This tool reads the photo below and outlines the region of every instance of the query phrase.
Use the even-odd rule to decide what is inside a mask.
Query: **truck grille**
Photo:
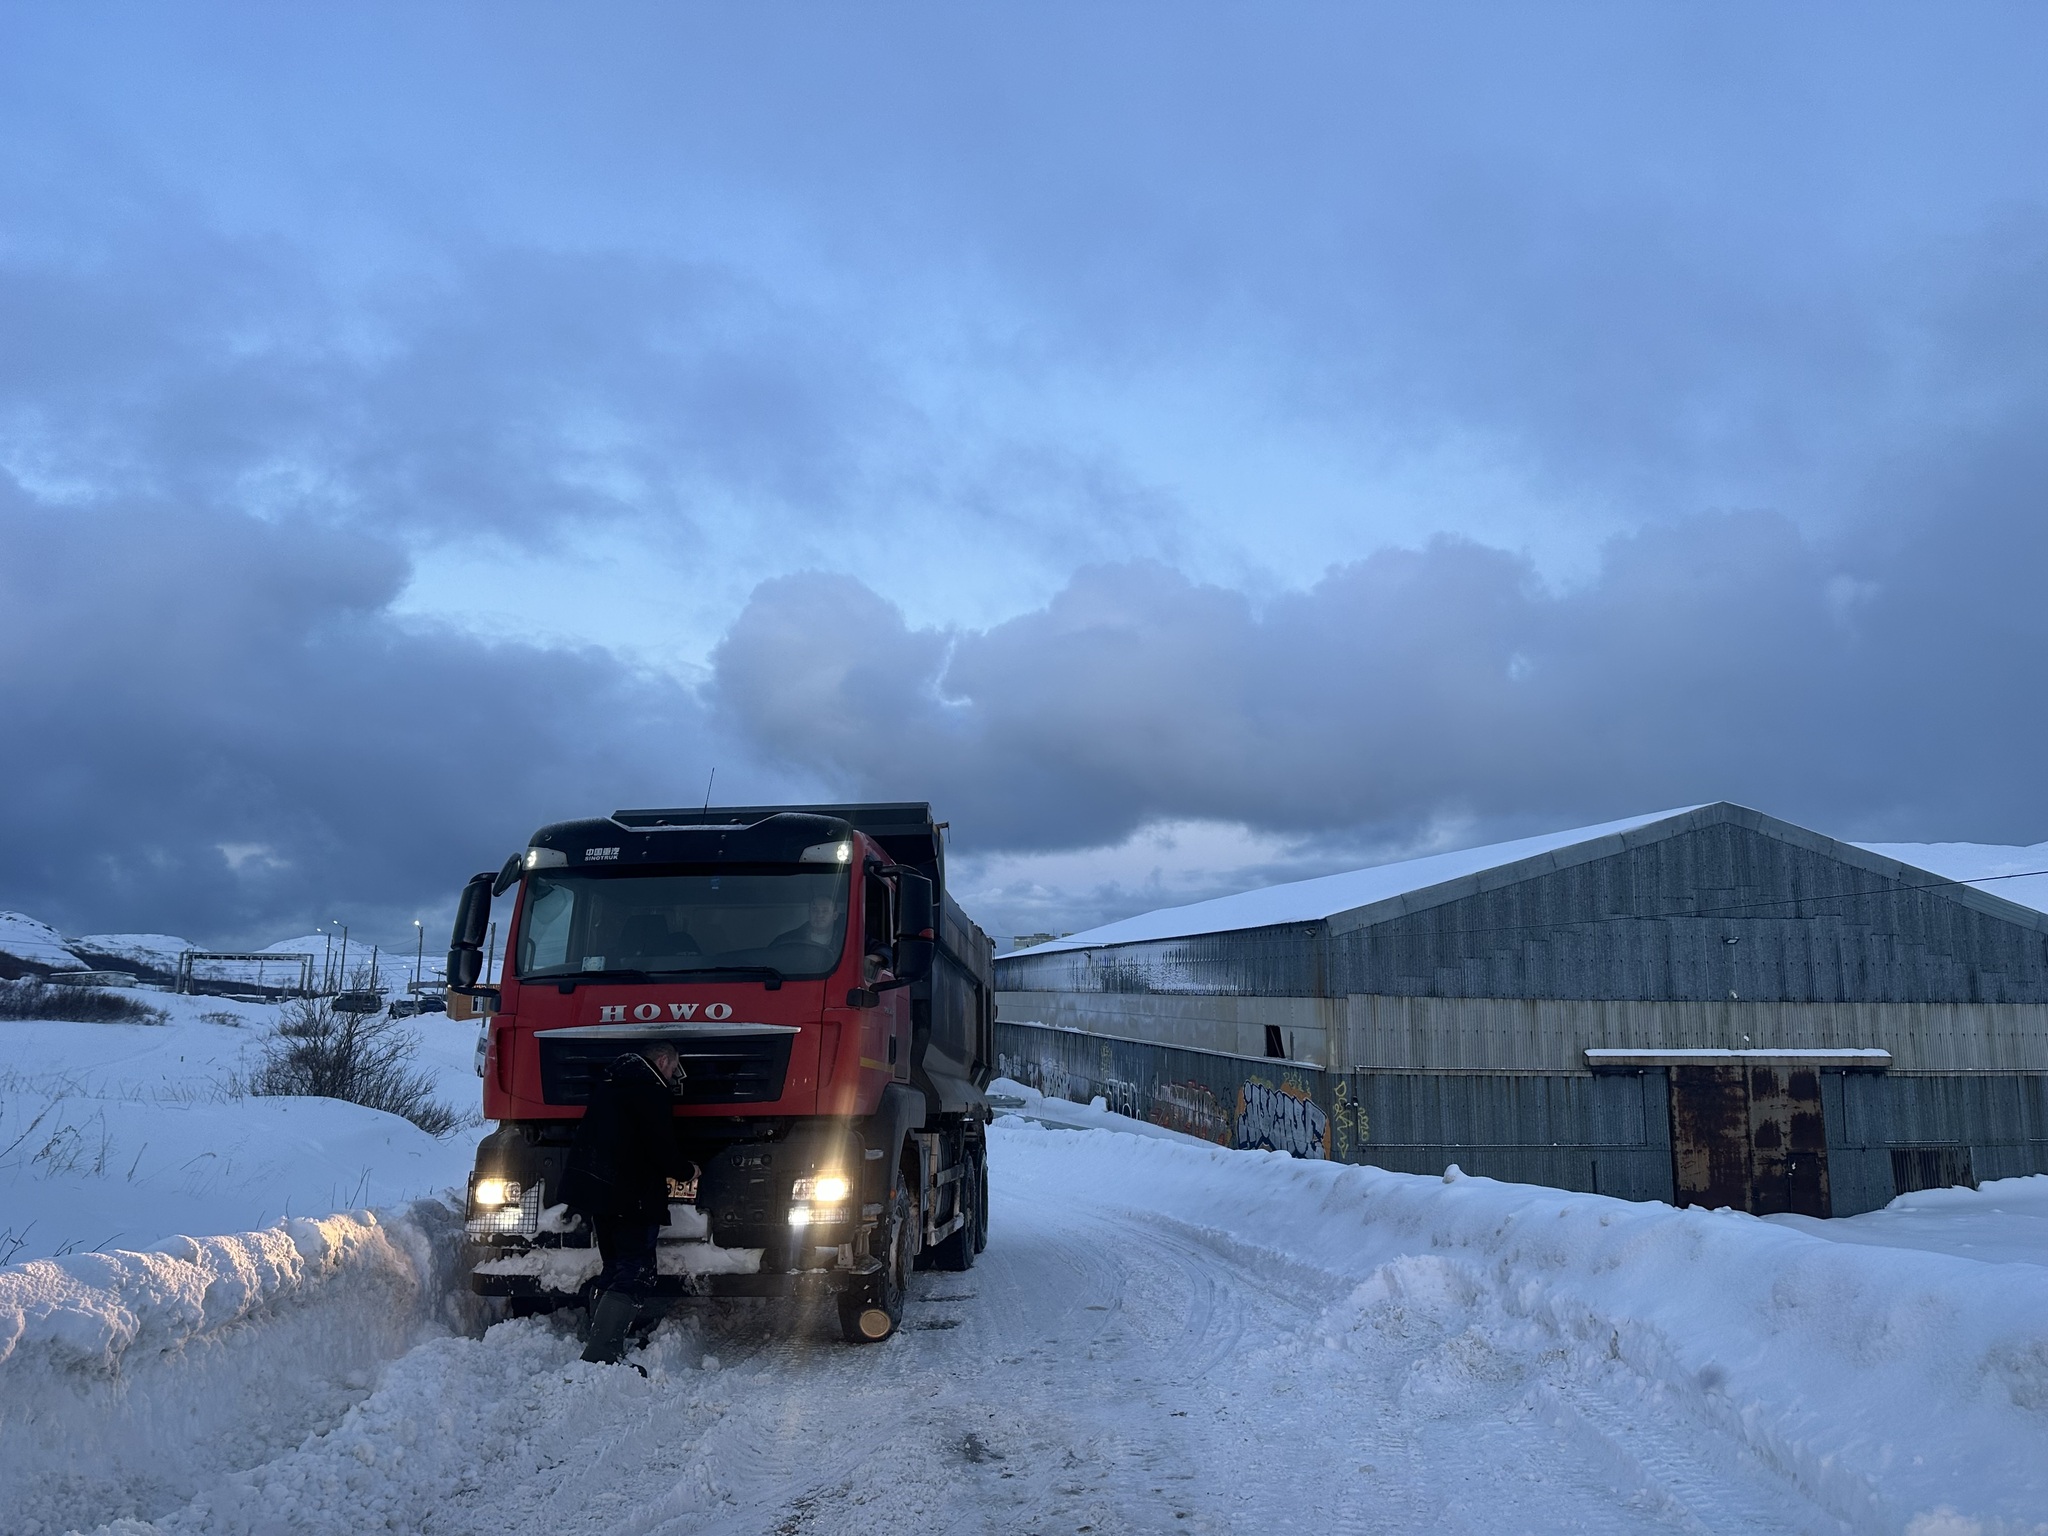
[[[640,1050],[660,1040],[673,1045],[679,1053],[686,1076],[682,1104],[725,1104],[773,1102],[783,1094],[794,1029],[728,1034],[691,1034],[622,1038],[548,1032],[538,1032],[543,1099],[550,1105],[584,1105],[613,1062],[623,1053]]]

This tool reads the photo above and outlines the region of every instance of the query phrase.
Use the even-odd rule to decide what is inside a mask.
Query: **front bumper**
[[[876,1287],[881,1273],[879,1264],[866,1271],[841,1269],[774,1272],[661,1275],[646,1290],[647,1295],[667,1298],[718,1297],[774,1298],[781,1297],[823,1297]],[[573,1301],[586,1294],[590,1281],[575,1291],[564,1292],[537,1275],[472,1274],[471,1287],[477,1294],[495,1297]]]

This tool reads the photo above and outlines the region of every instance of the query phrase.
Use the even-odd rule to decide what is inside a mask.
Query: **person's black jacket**
[[[574,1137],[564,1173],[562,1199],[575,1211],[594,1220],[641,1221],[665,1226],[668,1215],[668,1178],[674,1155],[673,1109],[677,1099],[652,1066],[635,1053],[620,1055],[595,1089]]]

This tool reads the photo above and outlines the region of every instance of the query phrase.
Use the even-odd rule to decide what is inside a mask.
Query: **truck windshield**
[[[646,873],[635,871],[530,876],[517,948],[517,969],[521,979],[601,975],[610,971],[674,977],[700,971],[766,969],[790,978],[819,978],[834,970],[843,948],[850,877],[844,869],[757,871],[744,872]]]

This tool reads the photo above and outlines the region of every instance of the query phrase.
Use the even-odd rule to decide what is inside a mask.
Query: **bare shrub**
[[[0,982],[0,1020],[43,1020],[89,1023],[113,1022],[164,1025],[169,1017],[161,1010],[119,993],[89,987],[54,984],[34,979]]]
[[[286,1005],[275,1033],[266,1043],[256,1069],[241,1086],[254,1095],[316,1096],[335,1098],[402,1116],[434,1136],[443,1136],[465,1122],[457,1110],[432,1098],[433,1077],[410,1066],[418,1042],[403,1024],[384,1015],[359,1015],[335,1011],[327,999],[299,1000]]]

